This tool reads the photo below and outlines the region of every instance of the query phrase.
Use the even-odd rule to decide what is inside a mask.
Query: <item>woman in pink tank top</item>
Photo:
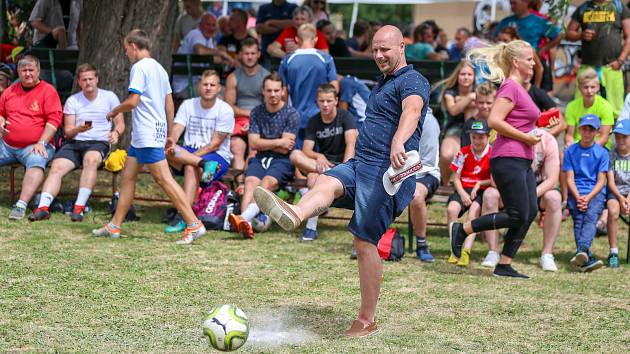
[[[524,88],[524,84],[530,80],[533,74],[534,62],[534,51],[526,41],[517,40],[507,43],[501,43],[489,48],[473,49],[469,55],[469,60],[483,68],[481,73],[487,80],[501,85],[488,119],[489,126],[498,132],[491,155],[491,174],[506,208],[501,212],[485,215],[467,223],[452,223],[449,227],[451,250],[454,256],[460,258],[463,241],[468,234],[495,229],[508,228],[500,260],[494,271],[495,276],[518,278],[529,278],[510,267],[513,260],[538,210],[535,178],[531,166],[534,155],[534,147],[541,139],[535,128],[535,123],[541,113]]]

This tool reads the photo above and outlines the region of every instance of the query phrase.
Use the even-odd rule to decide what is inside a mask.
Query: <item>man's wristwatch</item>
[[[47,144],[48,143],[44,140],[39,141],[38,143],[43,145],[45,147]]]

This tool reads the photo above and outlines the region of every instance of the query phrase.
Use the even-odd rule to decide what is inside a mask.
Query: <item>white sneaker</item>
[[[542,269],[545,271],[554,272],[556,272],[558,269],[555,263],[553,254],[543,254],[540,259]]]
[[[489,251],[487,255],[484,259],[481,264],[482,267],[490,268],[494,268],[498,263],[500,259],[500,254],[494,251]]]

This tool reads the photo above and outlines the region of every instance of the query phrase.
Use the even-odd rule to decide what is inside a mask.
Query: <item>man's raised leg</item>
[[[302,221],[316,215],[320,215],[332,204],[334,200],[343,196],[344,188],[340,181],[337,178],[325,175],[320,175],[312,190],[303,197],[298,204],[294,206],[284,202],[272,192],[268,191],[261,187],[257,187],[254,192],[254,197],[261,211],[268,215],[285,230],[290,231],[298,227]]]

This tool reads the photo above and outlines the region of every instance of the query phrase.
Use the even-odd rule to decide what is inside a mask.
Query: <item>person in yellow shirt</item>
[[[595,139],[595,143],[610,149],[611,144],[609,141],[610,132],[615,122],[612,105],[608,101],[598,94],[600,86],[596,71],[591,68],[587,68],[578,75],[578,88],[582,97],[576,98],[567,105],[565,116],[567,124],[567,129],[565,135],[565,146],[568,146],[580,140],[581,136],[576,128],[580,117],[590,114],[596,115],[601,121],[601,126],[598,134]]]

